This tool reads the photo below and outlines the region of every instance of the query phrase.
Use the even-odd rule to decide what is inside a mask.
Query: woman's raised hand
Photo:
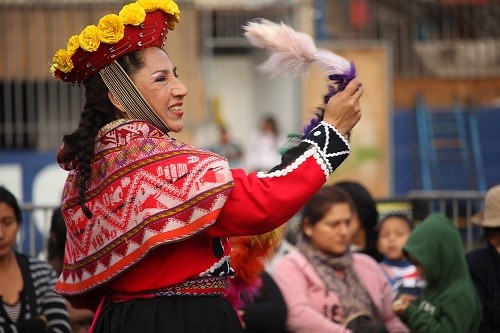
[[[359,80],[353,79],[346,87],[344,90],[337,93],[331,97],[326,106],[323,121],[335,126],[342,135],[346,135],[356,124],[361,119],[361,110],[359,104],[359,100],[364,91]]]

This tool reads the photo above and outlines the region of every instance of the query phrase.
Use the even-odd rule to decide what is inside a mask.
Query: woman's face
[[[183,129],[183,98],[187,95],[188,91],[185,85],[178,79],[176,66],[174,67],[166,53],[162,50],[156,47],[152,47],[144,50],[142,55],[145,65],[142,69],[131,75],[133,81],[146,100],[167,126],[170,131],[179,132]]]
[[[8,254],[12,252],[15,245],[18,228],[18,222],[13,208],[9,205],[4,202],[0,202],[0,258],[5,258]]]
[[[305,223],[304,230],[306,235],[310,236],[312,244],[316,249],[321,251],[326,254],[338,256],[347,252],[350,242],[350,224],[353,217],[353,213],[348,203],[335,203],[330,208],[322,219],[320,220],[313,226]]]

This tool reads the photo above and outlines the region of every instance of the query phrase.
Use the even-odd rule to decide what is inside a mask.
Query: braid
[[[77,175],[77,182],[79,193],[79,202],[87,218],[91,218],[92,214],[85,204],[85,194],[91,174],[91,163],[94,153],[95,138],[98,132],[103,126],[117,118],[116,112],[107,95],[107,88],[98,74],[90,79],[86,86],[86,102],[81,117],[79,127],[73,133],[65,135],[63,139],[64,144],[63,149],[63,161],[70,161],[76,159],[78,172]]]
[[[85,204],[85,193],[88,187],[92,172],[91,165],[94,154],[95,138],[98,132],[103,126],[120,117],[118,112],[109,99],[108,94],[109,89],[106,86],[100,75],[93,75],[86,84],[85,95],[86,100],[83,113],[82,111],[79,127],[74,132],[63,137],[63,149],[61,161],[65,163],[75,160],[77,161],[77,183],[79,195],[79,202],[86,217],[90,219],[93,215]],[[126,55],[117,60],[129,75],[135,72],[144,66],[140,50]]]
[[[79,172],[77,183],[79,190],[79,202],[87,218],[91,218],[92,214],[85,204],[85,192],[88,187],[89,180],[91,175],[91,163],[94,152],[95,138],[100,128],[110,121],[104,117],[102,117],[102,112],[94,109],[86,109],[82,114],[80,126],[81,131],[80,136],[80,148],[77,153],[76,157],[78,162]]]

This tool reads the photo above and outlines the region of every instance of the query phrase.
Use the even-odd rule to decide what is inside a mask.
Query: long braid
[[[107,97],[107,89],[99,75],[91,78],[86,86],[86,102],[81,117],[79,127],[74,132],[63,137],[64,147],[64,161],[77,160],[77,182],[79,193],[79,203],[87,218],[91,218],[92,214],[85,204],[85,194],[91,175],[91,163],[94,153],[95,138],[98,132],[103,126],[117,118],[115,109]]]
[[[79,126],[74,132],[63,137],[63,153],[60,159],[64,162],[77,161],[77,183],[79,195],[79,202],[86,217],[90,219],[93,214],[85,204],[86,199],[85,194],[88,187],[92,172],[91,165],[94,154],[95,138],[100,129],[105,125],[121,117],[120,113],[113,105],[108,97],[108,89],[102,79],[99,75],[95,75],[86,83],[85,96],[86,101],[81,117]],[[129,75],[141,68],[144,64],[140,56],[140,52],[131,53],[120,58],[119,62]]]
[[[88,186],[91,175],[91,164],[94,153],[95,138],[100,128],[113,119],[106,119],[106,117],[102,117],[102,111],[91,109],[83,111],[80,129],[84,129],[81,134],[80,139],[80,148],[77,154],[77,157],[79,169],[79,173],[77,182],[79,190],[79,202],[85,215],[90,219],[93,215],[85,204],[85,192]]]

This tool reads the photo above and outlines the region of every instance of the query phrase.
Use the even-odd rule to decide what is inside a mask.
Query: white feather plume
[[[304,33],[296,31],[283,23],[279,24],[264,19],[248,22],[243,28],[245,31],[245,36],[253,46],[268,49],[271,53],[269,57],[259,68],[272,76],[278,76],[287,73],[297,76],[304,76],[309,74],[312,62],[317,62],[325,71],[326,76],[333,74],[340,74],[349,70],[351,63],[342,57],[330,51],[317,48],[312,38],[308,35]]]

